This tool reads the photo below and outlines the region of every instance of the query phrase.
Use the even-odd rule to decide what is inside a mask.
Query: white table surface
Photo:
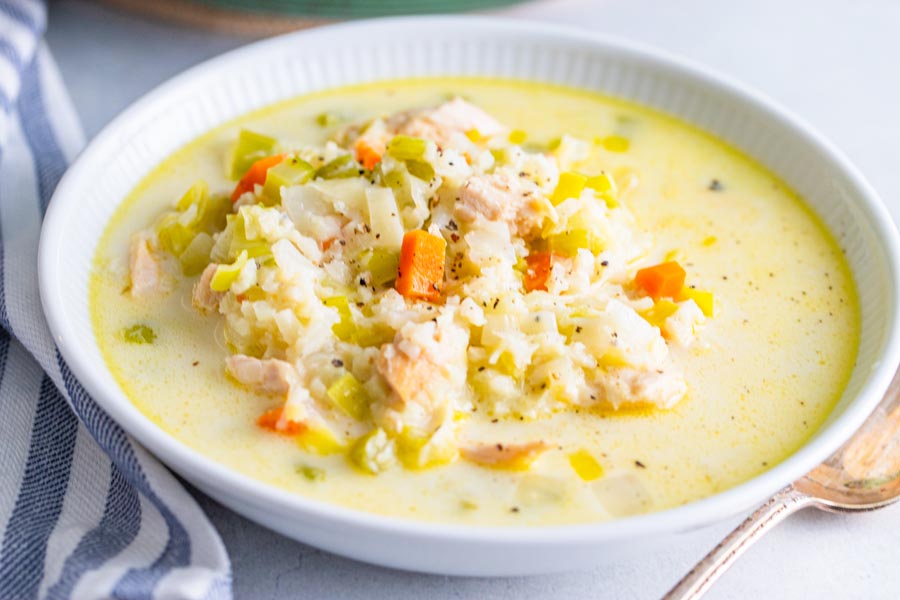
[[[763,0],[740,2],[717,0],[557,0],[527,4],[505,12],[514,17],[558,22],[651,44],[710,66],[750,84],[807,119],[846,152],[879,191],[897,222],[900,210],[900,3],[893,0]],[[232,558],[236,598],[275,598],[434,599],[485,598],[520,600],[535,598],[657,598],[740,519],[686,535],[680,545],[639,560],[571,574],[502,579],[447,578],[394,571],[350,561],[295,542],[257,526],[197,493],[198,498],[221,534]],[[708,595],[717,599],[900,598],[900,506],[869,514],[842,517],[809,510],[792,518],[751,549]],[[249,40],[148,22],[79,0],[51,2],[48,38],[89,137],[137,97],[182,69]]]

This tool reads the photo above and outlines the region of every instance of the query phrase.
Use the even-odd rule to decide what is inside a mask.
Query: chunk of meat
[[[216,271],[218,264],[212,263],[205,268],[200,278],[195,284],[192,293],[192,303],[195,308],[204,314],[211,311],[217,310],[219,302],[225,293],[213,291],[210,286],[212,278]]]
[[[687,391],[687,386],[682,375],[674,370],[654,370],[625,367],[611,368],[597,381],[601,392],[598,396],[598,400],[615,408],[628,404],[648,404],[664,409],[671,408],[683,398]]]
[[[170,290],[164,269],[161,263],[154,255],[150,246],[151,235],[146,232],[139,232],[132,237],[130,252],[130,273],[131,283],[130,292],[133,297],[138,298],[166,292]]]
[[[455,407],[455,400],[465,397],[468,332],[456,325],[449,319],[442,317],[439,322],[409,323],[400,330],[394,342],[383,346],[376,360],[376,368],[390,386],[392,393],[385,403],[391,414],[389,418],[393,429],[400,431],[407,425],[423,433],[432,433],[448,418],[452,417]]]
[[[546,202],[540,195],[536,184],[530,180],[507,172],[500,172],[488,175],[473,176],[460,188],[459,199],[454,210],[455,215],[464,222],[472,222],[481,217],[490,221],[499,221],[507,224],[511,234],[526,238],[539,233],[541,225],[547,213],[545,209]]]
[[[440,148],[449,148],[454,146],[454,142],[461,139],[468,131],[477,130],[482,137],[490,137],[507,131],[506,127],[480,108],[458,97],[431,109],[401,113],[391,117],[387,122],[388,132],[433,140]]]
[[[278,395],[287,394],[293,385],[298,382],[298,376],[293,366],[284,361],[276,359],[260,359],[240,354],[226,357],[226,367],[228,372],[239,382],[259,392]]]
[[[509,470],[527,470],[530,466],[540,455],[552,446],[541,440],[517,444],[504,444],[500,443],[492,444],[482,443],[461,448],[461,454],[466,460],[486,467]]]

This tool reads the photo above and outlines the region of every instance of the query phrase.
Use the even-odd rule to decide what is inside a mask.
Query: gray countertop
[[[651,44],[705,64],[757,88],[804,117],[847,153],[886,200],[895,220],[900,216],[900,92],[900,3],[890,0],[760,0],[756,2],[616,0],[559,0],[526,4],[505,12],[512,17],[553,21]],[[517,600],[536,598],[657,598],[739,520],[684,535],[679,544],[635,560],[592,570],[561,575],[495,579],[437,577],[389,570],[347,560],[294,542],[260,527],[195,493],[221,534],[232,558],[236,598],[491,598]],[[714,589],[710,598],[900,598],[900,506],[875,513],[844,517],[809,511],[791,518],[748,552]],[[146,21],[80,0],[51,2],[48,39],[89,137],[135,99],[182,69],[251,40]]]

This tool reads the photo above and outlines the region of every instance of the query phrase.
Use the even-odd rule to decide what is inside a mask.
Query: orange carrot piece
[[[254,190],[255,184],[264,185],[268,169],[282,162],[285,156],[284,154],[278,154],[261,159],[252,164],[246,173],[237,184],[231,196],[232,202],[236,202],[244,193]]]
[[[398,276],[395,282],[395,288],[404,298],[436,302],[440,300],[443,282],[446,242],[442,237],[433,235],[423,230],[415,230],[406,233],[403,238],[399,262]]]
[[[684,284],[686,273],[679,263],[670,261],[639,270],[636,275],[635,280],[636,285],[642,289],[649,295],[655,299],[663,297],[677,297]]]
[[[283,428],[279,429],[278,424],[281,418],[282,412],[282,408],[278,407],[267,411],[260,416],[257,421],[257,425],[270,431],[287,435],[297,435],[303,432],[306,428],[303,423],[292,421],[287,421],[287,425]]]
[[[383,148],[379,149],[363,138],[356,140],[355,147],[356,159],[365,169],[372,170],[381,160],[384,150]]]
[[[525,260],[527,265],[523,280],[525,291],[528,292],[536,290],[547,291],[547,282],[549,279],[553,262],[555,255],[550,252],[536,252],[527,256]]]

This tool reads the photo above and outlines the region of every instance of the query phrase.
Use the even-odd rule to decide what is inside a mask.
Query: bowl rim
[[[304,513],[325,523],[361,528],[376,533],[401,535],[411,540],[424,539],[491,544],[590,544],[684,531],[723,520],[753,506],[822,462],[857,430],[879,402],[900,361],[900,304],[897,297],[900,278],[900,239],[888,211],[873,188],[841,152],[803,120],[760,93],[716,71],[663,50],[615,36],[600,35],[566,26],[484,16],[410,16],[361,20],[290,33],[247,44],[193,66],[152,89],[110,121],[76,158],[55,190],[42,224],[38,256],[40,297],[49,328],[63,358],[77,378],[101,408],[126,431],[164,463],[205,489],[227,490],[251,505],[264,505],[274,510]],[[187,446],[143,415],[120,390],[103,384],[94,374],[109,367],[87,360],[58,300],[65,295],[56,274],[67,228],[66,211],[84,187],[82,172],[91,163],[121,141],[120,133],[156,112],[156,107],[198,78],[222,76],[230,62],[292,44],[296,39],[367,34],[381,30],[435,26],[502,31],[535,38],[538,44],[545,35],[588,46],[602,51],[624,54],[642,63],[650,63],[675,77],[686,79],[751,105],[839,167],[855,195],[854,202],[875,233],[890,271],[889,333],[877,363],[854,398],[839,417],[828,423],[781,463],[740,484],[713,495],[674,508],[607,521],[547,526],[460,525],[388,516],[345,507],[298,494],[242,474]]]

